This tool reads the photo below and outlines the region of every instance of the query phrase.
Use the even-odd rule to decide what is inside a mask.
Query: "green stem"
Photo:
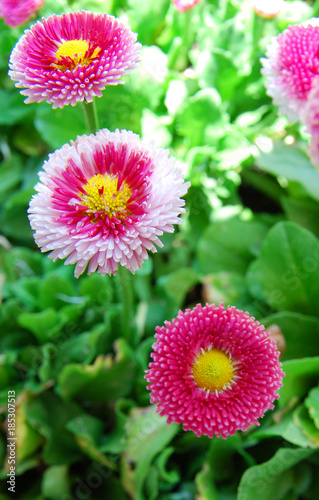
[[[83,107],[87,129],[89,134],[94,133],[96,133],[99,129],[97,113],[95,102],[93,99],[92,102],[88,102],[84,101],[83,103]]]
[[[134,337],[135,339],[134,330],[133,297],[132,279],[133,277],[127,269],[119,265],[117,276],[119,284],[120,292],[122,300],[122,319],[121,317],[123,335],[126,341],[130,344],[134,343]]]

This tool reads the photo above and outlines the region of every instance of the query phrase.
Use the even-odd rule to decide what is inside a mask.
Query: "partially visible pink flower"
[[[319,19],[314,18],[304,23],[290,26],[278,36],[273,38],[267,49],[266,58],[262,58],[261,62],[263,66],[262,73],[266,78],[265,86],[267,90],[267,94],[273,98],[274,104],[279,106],[279,112],[286,115],[290,121],[295,122],[299,120],[313,83],[314,78],[319,74]]]
[[[135,67],[139,59],[140,44],[136,42],[137,35],[113,16],[105,14],[96,14],[84,11],[77,11],[69,14],[53,15],[38,22],[25,32],[13,50],[9,62],[10,69],[9,74],[12,80],[17,82],[16,86],[22,89],[21,94],[27,96],[26,103],[46,101],[54,107],[62,107],[69,104],[73,106],[79,101],[91,102],[94,96],[101,97],[102,91],[108,85],[116,85],[123,82],[121,78]]]
[[[82,274],[88,265],[88,275],[96,270],[103,275],[116,274],[119,264],[134,273],[148,257],[147,251],[156,252],[156,246],[163,246],[159,238],[164,232],[174,232],[173,225],[182,222],[179,216],[183,211],[184,200],[180,198],[187,192],[190,183],[184,183],[182,173],[178,168],[174,168],[174,159],[168,157],[168,150],[157,150],[151,145],[146,145],[137,135],[125,130],[112,132],[102,129],[94,135],[80,137],[51,154],[39,175],[40,181],[35,187],[37,193],[32,198],[29,209],[29,218],[36,242],[43,252],[51,251],[49,257],[54,260],[67,258],[65,264],[76,264],[75,273],[76,278]]]
[[[252,2],[253,8],[257,15],[258,15],[267,19],[270,19],[275,17],[279,14],[282,9],[284,5],[284,0],[252,0]]]
[[[167,423],[175,422],[183,425],[183,429],[193,431],[196,435],[219,436],[225,438],[239,430],[245,431],[253,424],[259,425],[258,418],[262,417],[267,409],[274,409],[273,401],[279,398],[277,391],[282,385],[283,374],[279,360],[279,352],[274,341],[270,340],[262,325],[247,313],[229,306],[225,309],[223,304],[202,306],[198,304],[194,309],[179,312],[177,317],[171,322],[165,322],[165,327],[156,327],[156,342],[153,346],[152,360],[145,377],[149,383],[148,388],[151,392],[151,403],[158,403],[157,410],[162,416],[167,416]]]
[[[303,123],[306,125],[307,132],[311,135],[308,150],[311,162],[314,166],[319,167],[319,77],[317,77],[315,81],[312,89],[309,94],[308,99],[306,104],[301,118]]]
[[[31,19],[33,17],[43,4],[45,0],[0,0],[0,17],[3,18],[5,23],[11,27],[21,26]]]
[[[173,0],[173,2],[176,8],[179,12],[183,12],[187,10],[191,9],[197,4],[201,2],[203,0]]]

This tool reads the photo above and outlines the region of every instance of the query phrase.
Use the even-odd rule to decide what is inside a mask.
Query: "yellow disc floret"
[[[75,67],[79,65],[86,66],[90,64],[93,59],[97,57],[100,51],[100,48],[96,48],[90,56],[86,55],[89,48],[89,42],[85,40],[80,40],[75,39],[66,41],[61,44],[56,52],[56,63],[53,65],[64,71]],[[65,58],[68,58],[68,64],[65,63]]]
[[[84,187],[85,193],[81,193],[80,196],[82,202],[87,208],[87,212],[93,214],[99,212],[110,218],[113,216],[127,215],[127,203],[132,194],[132,191],[124,181],[118,190],[118,179],[114,176],[106,174],[105,175],[97,174],[90,179]]]
[[[203,349],[202,352],[197,358],[193,366],[193,378],[197,386],[202,389],[207,391],[214,392],[224,390],[227,388],[232,381],[234,376],[234,367],[232,362],[226,354],[220,350],[215,349],[204,351]]]

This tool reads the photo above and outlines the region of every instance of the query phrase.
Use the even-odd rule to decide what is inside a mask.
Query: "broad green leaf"
[[[81,413],[81,410],[76,404],[63,402],[59,397],[47,391],[30,400],[26,403],[26,421],[45,438],[45,442],[43,450],[43,458],[48,465],[55,465],[70,464],[80,459],[80,450],[72,434],[66,430],[66,423]]]
[[[317,383],[319,372],[319,356],[300,359],[284,361],[283,364],[283,370],[286,375],[283,381],[283,386],[280,390],[279,406],[282,407],[286,405],[290,402],[296,402],[306,394],[311,387]]]
[[[295,147],[283,145],[284,144],[275,144],[271,152],[267,153],[262,153],[257,157],[256,162],[257,166],[264,170],[277,176],[281,176],[291,181],[295,181],[301,184],[303,187],[312,198],[319,200],[319,178],[318,173],[310,162],[308,157],[301,151]]]
[[[71,274],[73,273],[73,269],[69,266],[67,266],[61,269],[65,270],[69,274],[69,278],[62,275],[58,272],[48,273],[41,282],[39,289],[40,307],[44,309],[51,307],[57,310],[67,303],[75,294],[74,286],[73,286]]]
[[[47,341],[50,336],[58,332],[63,324],[54,308],[48,308],[40,312],[29,312],[21,313],[18,318],[18,324],[23,327],[27,329],[33,333],[37,339],[39,343],[43,343]]]
[[[305,400],[305,406],[308,408],[309,414],[313,420],[315,425],[319,430],[319,387],[315,387],[309,391],[308,397]]]
[[[254,466],[248,469],[242,476],[238,490],[238,500],[258,499],[261,500],[274,500],[274,492],[276,492],[276,498],[279,499],[283,498],[290,488],[293,481],[293,472],[292,467],[313,454],[315,450],[298,448],[294,449],[284,448],[280,448],[270,460],[259,465]]]
[[[214,223],[206,229],[201,239],[199,240],[197,253],[199,266],[200,271],[206,274],[222,271],[244,273],[253,258],[258,252],[263,239],[267,233],[268,226],[260,221],[255,220],[247,221],[241,220],[238,218],[228,220]]]
[[[67,423],[66,427],[70,432],[74,434],[76,440],[79,446],[83,451],[83,452],[96,462],[100,463],[111,469],[115,469],[115,464],[111,461],[99,450],[99,446],[103,428],[103,422],[100,420],[88,414],[82,414]]]
[[[85,366],[71,363],[65,366],[61,371],[58,382],[62,396],[67,399],[74,398],[84,401],[105,402],[113,401],[128,394],[132,387],[135,369],[135,363],[134,354],[132,350],[122,338],[115,343],[115,347],[116,354],[113,360],[110,354],[105,357],[101,355],[96,358],[94,364]]]
[[[66,143],[69,143],[71,139],[75,140],[78,135],[82,135],[86,130],[84,119],[84,115],[80,102],[76,107],[66,106],[61,109],[57,109],[53,110],[47,103],[43,103],[37,110],[35,122],[35,126],[42,139],[48,143],[52,149],[57,149]]]
[[[28,423],[26,417],[26,408],[28,397],[28,393],[22,392],[19,397],[20,404],[17,404],[16,409],[16,425],[17,447],[17,460],[20,462],[24,461],[26,458],[31,456],[39,447],[42,442],[43,444],[43,438],[36,429],[32,428]]]
[[[319,446],[319,430],[314,424],[314,422],[310,416],[308,411],[304,404],[301,405],[295,410],[293,415],[295,424],[301,428],[303,434],[318,448]]]
[[[304,448],[316,448],[316,446],[302,431],[301,427],[295,423],[294,413],[290,413],[282,419],[279,423],[272,425],[268,427],[259,429],[252,434],[251,437],[253,439],[262,440],[265,438],[277,437],[278,436],[295,445]]]
[[[29,115],[34,113],[36,109],[36,104],[32,104],[26,105],[24,102],[24,97],[20,95],[19,91],[15,89],[10,91],[8,90],[0,89],[1,112],[0,117],[0,125],[4,125],[8,126],[18,123],[24,119]]]
[[[286,197],[281,199],[281,203],[285,212],[287,216],[288,220],[294,222],[311,231],[319,238],[319,207],[318,203],[313,200],[309,198],[303,199],[290,197]]]
[[[137,500],[141,500],[144,498],[142,494],[143,485],[154,457],[167,446],[179,430],[179,426],[174,423],[167,425],[165,418],[159,416],[156,412],[156,406],[145,408],[136,408],[131,411],[131,417],[127,424],[127,430],[126,443],[122,457],[123,457],[121,474],[123,483],[127,491]]]
[[[195,270],[188,268],[181,268],[168,275],[160,277],[157,282],[157,286],[165,291],[166,294],[169,301],[175,303],[177,307],[181,307],[188,291],[195,285],[200,282],[200,278],[198,274]]]
[[[277,325],[281,330],[286,342],[286,349],[280,360],[308,357],[319,355],[319,345],[318,341],[319,335],[319,318],[308,316],[298,313],[284,311],[273,314],[263,319],[262,322],[266,328],[272,325]]]
[[[319,315],[318,305],[319,291],[319,241],[312,233],[290,222],[279,222],[268,233],[263,243],[260,255],[255,268],[262,291],[268,303],[276,309],[282,311],[287,310],[315,316]]]

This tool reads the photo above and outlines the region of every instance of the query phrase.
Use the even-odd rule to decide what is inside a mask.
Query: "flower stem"
[[[99,130],[98,119],[95,101],[93,100],[90,102],[83,101],[83,106],[86,125],[89,134],[94,133],[95,133]]]
[[[134,344],[135,336],[133,306],[133,299],[132,276],[127,269],[119,265],[119,268],[117,274],[120,291],[122,302],[122,326],[123,336],[130,345]]]

